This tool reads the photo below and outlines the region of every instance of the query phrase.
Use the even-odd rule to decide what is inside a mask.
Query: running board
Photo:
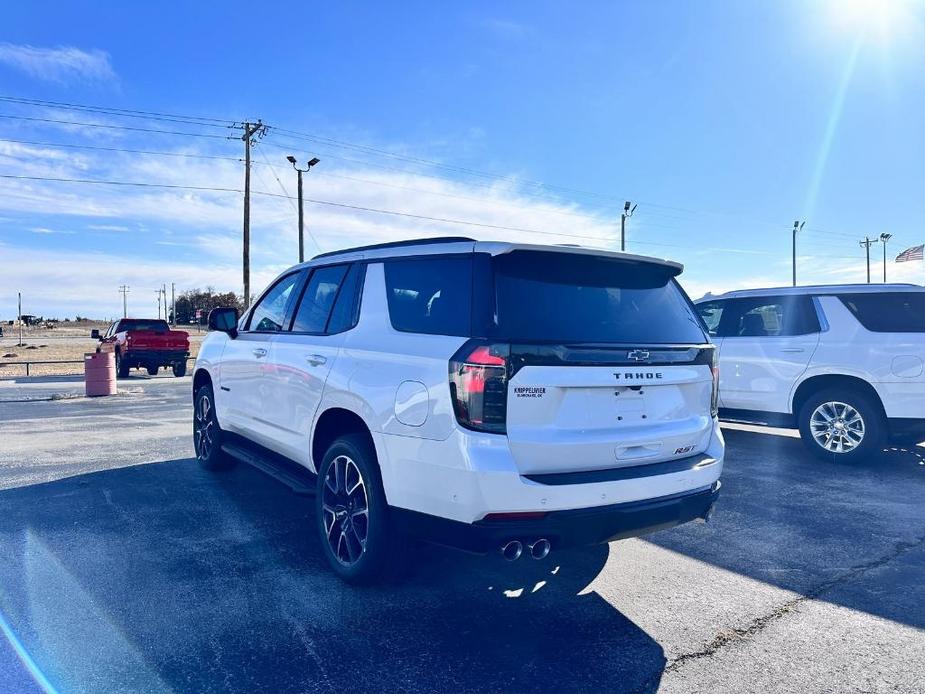
[[[253,447],[236,443],[224,443],[221,450],[236,459],[253,467],[288,487],[295,493],[301,495],[314,495],[316,490],[315,481],[315,476],[300,466],[270,452],[257,451]]]

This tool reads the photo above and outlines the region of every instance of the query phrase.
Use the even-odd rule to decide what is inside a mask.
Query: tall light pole
[[[870,239],[869,237],[865,237],[865,240],[859,241],[859,245],[866,247],[867,273],[867,283],[870,284],[871,282],[870,265],[870,246],[874,243],[878,242],[878,239]]]
[[[621,251],[626,251],[625,236],[625,223],[627,218],[632,217],[637,205],[631,205],[631,201],[625,201],[624,209],[621,215]]]
[[[882,243],[883,247],[883,279],[884,285],[887,281],[887,245],[888,241],[892,238],[892,234],[888,233],[881,233],[879,238]]]
[[[796,241],[797,233],[801,231],[806,222],[805,219],[802,223],[795,219],[793,226],[792,237],[792,283],[794,287],[797,285],[797,275],[796,246]]]
[[[298,182],[297,186],[298,204],[298,220],[299,242],[299,263],[304,262],[304,224],[303,219],[304,215],[303,210],[303,173],[307,173],[312,167],[319,163],[320,159],[314,157],[308,161],[305,169],[300,169],[297,165],[297,161],[294,156],[290,155],[286,158],[297,172]]]

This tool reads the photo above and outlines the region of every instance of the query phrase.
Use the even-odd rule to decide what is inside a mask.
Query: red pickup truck
[[[91,337],[100,341],[97,351],[114,352],[118,378],[127,378],[130,368],[146,368],[150,375],[156,375],[160,367],[171,367],[175,376],[185,376],[189,354],[188,332],[171,330],[166,320],[124,318],[113,323],[103,335],[97,330],[91,331]]]

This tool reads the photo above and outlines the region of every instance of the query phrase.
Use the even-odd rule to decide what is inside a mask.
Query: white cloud
[[[29,230],[33,233],[50,235],[48,234],[74,234],[75,232],[67,230],[63,230],[53,229],[45,227],[33,227]]]
[[[116,80],[116,75],[112,67],[109,54],[104,51],[96,49],[86,51],[75,47],[65,46],[50,48],[44,48],[27,45],[7,43],[0,43],[0,62],[22,71],[35,78],[47,81],[63,83],[74,82],[110,82]]]

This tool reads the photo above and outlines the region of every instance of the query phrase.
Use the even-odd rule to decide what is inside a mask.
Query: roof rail
[[[438,237],[390,242],[347,248],[339,250],[321,253],[313,257],[312,260],[347,253],[381,249],[433,244],[463,242],[476,242],[474,238],[461,237]]]

